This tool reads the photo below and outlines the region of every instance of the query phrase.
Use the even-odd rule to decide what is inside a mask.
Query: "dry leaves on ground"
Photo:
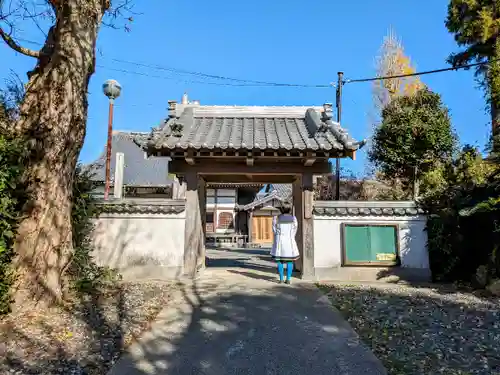
[[[169,296],[175,283],[149,282],[147,283],[122,283],[104,288],[93,294],[83,296],[65,308],[55,308],[48,310],[34,310],[19,316],[9,316],[0,322],[0,374],[7,374],[105,374],[127,346],[144,331],[148,328],[150,323],[169,300]]]
[[[500,301],[493,299],[480,298],[470,294],[442,288],[419,288],[404,286],[383,284],[373,285],[354,285],[336,284],[320,286],[328,295],[333,305],[338,309],[364,341],[383,362],[390,375],[429,374],[465,375],[478,374],[485,375],[500,374],[500,352],[498,348],[500,341]]]

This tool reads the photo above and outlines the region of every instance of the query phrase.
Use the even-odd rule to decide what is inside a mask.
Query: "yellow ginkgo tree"
[[[376,59],[376,72],[379,77],[396,76],[416,73],[416,71],[409,57],[405,53],[401,40],[398,38],[393,29],[390,29],[382,44],[379,54]],[[374,81],[373,88],[373,98],[378,114],[396,97],[413,95],[425,86],[421,81],[418,76],[412,76],[408,77],[402,77],[390,79]]]

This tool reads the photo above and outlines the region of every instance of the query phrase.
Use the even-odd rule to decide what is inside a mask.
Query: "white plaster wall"
[[[93,234],[94,258],[98,264],[126,271],[134,268],[146,270],[156,267],[170,268],[182,271],[184,252],[185,211],[177,214],[103,214],[94,221],[95,227]]]
[[[429,263],[427,245],[426,219],[425,215],[411,216],[338,216],[314,215],[314,267],[328,268],[341,266],[341,255],[342,250],[341,223],[350,223],[363,224],[378,223],[399,224],[399,239],[401,266],[407,268],[412,268],[429,269]]]

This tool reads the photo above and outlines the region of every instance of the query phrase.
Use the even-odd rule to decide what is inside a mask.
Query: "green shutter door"
[[[344,229],[345,253],[345,264],[363,263],[393,265],[397,263],[397,246],[396,242],[397,238],[396,233],[397,227],[391,226],[364,225],[362,226],[345,224]]]
[[[396,259],[397,250],[396,243],[396,228],[393,226],[369,226],[370,238],[370,261],[378,263],[381,262],[385,262],[394,263]]]
[[[370,246],[369,231],[367,226],[353,226],[345,225],[344,230],[345,239],[346,259],[345,258],[346,263],[366,262],[370,255]]]

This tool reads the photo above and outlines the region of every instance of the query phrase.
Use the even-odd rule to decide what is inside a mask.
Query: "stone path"
[[[282,374],[318,375],[327,374],[351,375],[366,374],[386,374],[385,369],[369,350],[361,344],[357,336],[314,285],[296,281],[291,285],[277,284],[274,268],[258,265],[253,268],[243,267],[225,268],[208,268],[200,279],[180,284],[171,302],[159,316],[149,332],[131,346],[108,375],[128,375],[163,374],[167,375],[210,374],[216,375],[231,374],[265,375]]]

